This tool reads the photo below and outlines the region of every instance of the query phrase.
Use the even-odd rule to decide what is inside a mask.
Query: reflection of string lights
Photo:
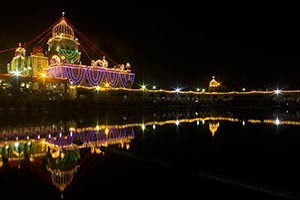
[[[71,136],[73,136],[74,132],[91,132],[89,131],[102,132],[108,134],[111,129],[118,129],[127,128],[140,127],[145,130],[146,126],[152,126],[153,129],[157,128],[157,126],[161,126],[171,124],[179,126],[182,123],[192,123],[196,122],[197,125],[199,125],[201,121],[204,126],[206,121],[220,121],[241,122],[243,126],[247,123],[255,124],[260,123],[280,125],[291,125],[300,126],[300,121],[284,120],[280,120],[279,118],[273,119],[263,119],[265,120],[256,119],[240,120],[236,118],[228,117],[196,117],[198,118],[186,119],[180,119],[160,121],[152,121],[140,123],[131,123],[120,125],[98,125],[94,127],[86,127],[80,128],[70,127],[68,130]],[[44,137],[48,139],[52,138],[56,133],[58,137],[63,137],[64,130],[59,126],[50,125],[49,127],[45,126],[27,127],[15,129],[13,128],[4,129],[0,129],[0,144],[5,142],[5,140],[14,140],[12,141],[23,139],[29,140],[34,138],[34,135],[36,135],[36,138]]]
[[[257,124],[291,125],[300,126],[300,121],[281,120],[277,117],[276,119],[266,119],[262,120],[256,119],[240,120],[236,118],[228,117],[197,117],[199,118],[185,119],[180,119],[160,121],[152,121],[140,123],[132,123],[121,125],[98,125],[95,127],[89,127],[79,128],[69,127],[69,135],[64,135],[65,131],[51,125],[52,129],[57,131],[55,137],[55,132],[49,133],[47,128],[43,131],[42,127],[28,128],[28,127],[16,129],[0,129],[0,149],[6,149],[6,150],[15,148],[19,149],[24,146],[24,144],[30,145],[34,142],[38,142],[44,146],[48,146],[52,149],[59,149],[63,148],[67,149],[93,147],[97,148],[102,145],[106,146],[109,144],[120,144],[120,146],[125,146],[129,149],[129,143],[134,137],[133,127],[141,127],[143,132],[147,126],[151,126],[154,131],[158,126],[171,125],[181,126],[179,125],[183,123],[196,123],[198,127],[201,121],[204,125],[207,120],[209,123],[209,128],[213,136],[220,125],[219,121],[241,122],[244,127],[246,123]],[[72,142],[75,137],[80,138],[83,142],[82,146],[73,144]],[[126,129],[130,128],[130,130]]]
[[[142,124],[141,125],[141,129],[144,131],[146,127],[144,123]]]
[[[154,123],[152,126],[153,130],[157,129],[156,128],[156,125]]]
[[[0,150],[4,150],[11,153],[9,159],[5,158],[9,162],[19,163],[22,160],[26,159],[25,155],[29,154],[31,162],[35,160],[32,156],[46,156],[46,149],[48,148],[52,149],[52,156],[64,156],[64,150],[68,150],[84,148],[91,148],[92,153],[101,153],[100,146],[107,146],[113,144],[119,145],[119,147],[128,149],[130,146],[130,142],[134,137],[133,127],[140,127],[143,132],[145,131],[147,126],[151,126],[153,130],[157,129],[157,126],[172,125],[179,126],[183,123],[196,123],[198,127],[201,121],[204,124],[208,122],[209,129],[213,137],[220,126],[220,121],[226,121],[235,123],[240,122],[244,127],[246,123],[257,124],[289,125],[300,126],[300,121],[280,120],[278,117],[274,119],[263,119],[265,120],[256,119],[240,120],[236,118],[228,117],[196,117],[198,118],[186,119],[179,119],[160,121],[152,121],[140,123],[130,123],[122,125],[99,125],[92,127],[86,127],[80,128],[70,127],[66,132],[59,126],[51,125],[52,130],[56,130],[53,132],[49,132],[50,129],[44,126],[40,127],[28,128],[29,127],[14,129],[0,129]],[[25,153],[25,149],[31,145],[40,146],[38,152]],[[72,142],[74,138],[80,139],[83,144],[75,144]],[[3,166],[4,159],[2,154],[0,161],[0,165]]]
[[[56,136],[66,141],[70,138],[77,136],[81,132],[85,132],[90,133],[90,137],[95,139],[92,142],[81,145],[70,144],[70,148],[77,148],[75,149],[90,147],[92,152],[100,155],[101,151],[98,145],[119,144],[121,148],[129,149],[130,145],[129,141],[134,137],[123,137],[125,133],[125,128],[141,127],[142,130],[145,130],[147,126],[151,126],[155,130],[157,126],[172,125],[179,126],[184,123],[196,123],[198,127],[201,122],[204,124],[208,122],[209,129],[213,137],[216,136],[221,121],[246,124],[247,123],[259,124],[290,125],[300,125],[300,121],[283,121],[278,118],[261,120],[257,119],[242,120],[231,117],[196,117],[198,118],[186,119],[179,119],[159,121],[152,121],[140,123],[130,123],[122,125],[99,125],[92,127],[86,127],[80,128],[70,127],[68,131],[64,131],[58,127],[54,130],[59,130],[56,134],[47,132],[43,133],[43,130],[40,126],[33,129],[28,128],[18,129],[18,133],[14,128],[12,131],[6,130],[5,131],[0,129],[0,133],[8,133],[13,133],[15,139],[11,141],[3,140],[1,134],[0,135],[0,149],[3,147],[8,149],[13,148],[20,148],[23,144],[36,143],[32,145],[43,145],[39,148],[43,150],[43,153],[35,155],[46,156],[46,151],[49,146],[53,151],[52,158],[60,158],[66,155],[57,144],[48,143],[50,139],[56,140]],[[47,169],[51,174],[51,178],[54,185],[62,191],[73,181],[73,176],[77,171],[80,165],[76,165],[72,169],[63,171],[58,169],[48,168]],[[9,160],[12,162],[20,162],[21,158],[23,161],[25,158],[24,150],[22,150],[14,157]],[[30,130],[34,130],[30,135],[31,140],[28,140],[29,136],[23,135]],[[0,153],[0,168],[4,164],[2,156]],[[101,141],[105,142],[103,143],[99,142],[96,136],[102,136]],[[34,131],[36,130],[41,130],[38,132]],[[29,161],[34,161],[34,158]],[[113,137],[115,135],[118,137]]]
[[[0,152],[3,150],[8,153],[5,156],[9,162],[22,160],[26,158],[24,156],[20,157],[20,155],[25,155],[25,151],[28,156],[36,155],[38,152],[34,151],[41,151],[46,152],[47,148],[51,149],[51,154],[53,158],[58,156],[63,157],[65,151],[78,149],[83,148],[91,148],[92,153],[100,153],[100,146],[117,145],[129,149],[130,145],[130,141],[134,138],[134,132],[132,128],[124,128],[106,127],[105,129],[99,130],[100,126],[90,130],[86,128],[84,132],[80,132],[75,128],[70,128],[71,131],[66,135],[64,130],[59,130],[58,132],[50,134],[48,129],[43,130],[41,127],[36,127],[31,129],[24,127],[26,128],[15,130],[17,129],[12,129],[0,130],[2,134],[0,137]],[[39,128],[40,132],[34,132]],[[36,137],[33,135],[38,134]],[[29,132],[30,129],[33,132]],[[10,135],[12,137],[6,137]]]

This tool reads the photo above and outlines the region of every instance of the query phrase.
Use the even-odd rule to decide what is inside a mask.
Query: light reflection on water
[[[118,154],[124,157],[130,157],[134,159],[159,165],[166,163],[167,168],[172,168],[172,175],[188,173],[196,175],[203,171],[237,178],[257,183],[261,183],[296,192],[295,186],[290,181],[296,181],[299,177],[298,169],[299,165],[294,158],[298,156],[300,145],[300,118],[297,113],[293,114],[285,112],[262,112],[250,113],[184,110],[177,111],[163,111],[155,113],[146,112],[120,112],[113,116],[110,112],[100,113],[87,117],[78,117],[55,120],[43,119],[34,123],[23,120],[0,124],[0,174],[10,174],[13,170],[31,171],[35,171],[41,179],[41,185],[50,183],[61,195],[67,191],[72,192],[72,185],[80,183],[82,175],[91,173],[112,154]],[[142,170],[126,163],[122,176],[130,176],[130,170]],[[19,181],[11,178],[7,177],[8,181]],[[145,175],[149,172],[138,172]],[[110,176],[115,176],[113,171]],[[0,185],[5,184],[0,180]]]

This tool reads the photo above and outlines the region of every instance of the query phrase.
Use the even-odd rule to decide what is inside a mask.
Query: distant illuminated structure
[[[220,83],[215,80],[215,76],[212,76],[212,79],[209,83],[209,87],[208,91],[210,92],[214,92],[217,91],[220,85]]]

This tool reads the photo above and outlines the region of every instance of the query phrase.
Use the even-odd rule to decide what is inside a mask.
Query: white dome
[[[52,32],[52,37],[63,37],[73,39],[75,38],[74,32],[71,26],[67,24],[67,23],[64,16],[61,19],[61,20],[58,24],[53,27]]]

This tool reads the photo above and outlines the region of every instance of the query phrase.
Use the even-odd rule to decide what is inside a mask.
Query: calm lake
[[[294,110],[245,110],[193,109],[175,108],[163,110],[109,110],[101,112],[71,113],[44,113],[0,112],[0,178],[1,198],[12,199],[86,199],[105,196],[109,197],[140,198],[176,197],[183,194],[186,199],[209,197],[204,199],[218,198],[261,199],[298,199],[300,194],[298,181],[300,177],[300,165],[298,160],[300,151],[300,111]]]

